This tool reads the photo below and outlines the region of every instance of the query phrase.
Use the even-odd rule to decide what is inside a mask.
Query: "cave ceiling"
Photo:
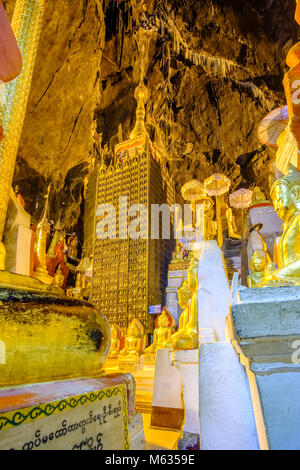
[[[285,103],[282,81],[286,69],[285,58],[288,50],[298,37],[298,26],[294,20],[295,0],[164,0],[54,0],[45,2],[45,14],[30,96],[20,143],[13,184],[18,185],[30,213],[36,218],[40,212],[47,183],[53,182],[52,217],[56,216],[58,207],[65,207],[64,223],[68,229],[75,229],[82,211],[84,195],[84,178],[88,177],[94,162],[106,144],[109,151],[121,136],[126,140],[134,124],[136,104],[133,94],[140,78],[141,50],[139,38],[145,38],[145,80],[149,93],[146,111],[147,128],[175,182],[177,196],[182,184],[189,179],[197,178],[201,181],[214,172],[222,172],[231,178],[233,188],[260,186],[267,194],[273,175],[272,164],[275,154],[274,149],[263,146],[257,138],[257,125],[269,111]],[[13,11],[14,0],[4,0],[4,4],[10,17]],[[101,136],[95,143],[93,128]]]

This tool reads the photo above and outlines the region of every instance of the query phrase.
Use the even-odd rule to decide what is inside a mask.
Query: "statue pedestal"
[[[182,388],[184,403],[184,413],[185,417],[182,437],[178,443],[178,450],[200,450],[200,432],[199,409],[199,349],[196,350],[189,350],[175,351],[172,353],[173,363],[180,373],[182,381]]]
[[[151,426],[154,427],[181,430],[183,431],[182,439],[178,440],[178,450],[196,450],[200,448],[199,431],[199,371],[198,350],[191,350],[173,351],[169,349],[159,349],[157,353],[154,386],[151,416]]]
[[[0,389],[0,449],[31,450],[107,450],[144,449],[144,436],[141,416],[135,414],[135,392],[133,378],[128,374],[117,374],[93,379],[72,380],[42,384],[23,386],[16,389]]]
[[[144,354],[141,356],[142,366],[143,368],[148,366],[153,367],[155,367],[156,361],[156,353],[152,354]]]
[[[299,432],[300,412],[299,398],[300,390],[300,287],[253,288],[251,289],[241,286],[234,289],[233,294],[231,339],[234,346],[246,371],[249,383],[260,449],[285,450],[300,450]]]
[[[138,412],[143,413],[151,413],[153,391],[154,379],[155,367],[155,363],[153,364],[144,364],[142,368],[138,368],[131,371],[136,383],[136,408]],[[104,366],[106,374],[116,373],[120,372],[118,359],[107,359]],[[127,372],[129,372],[128,368],[132,367],[131,362],[124,360],[123,365]],[[143,355],[142,358],[143,361]]]
[[[118,366],[120,371],[133,372],[141,368],[141,363],[140,356],[134,355],[119,355],[118,358]]]
[[[15,385],[27,383],[37,383],[46,381],[61,380],[85,376],[99,376],[104,372],[103,367],[108,351],[110,330],[106,319],[89,303],[61,295],[56,293],[56,289],[44,285],[30,277],[7,273],[2,271],[0,275],[0,338],[5,347],[5,365],[0,367],[0,386]],[[19,288],[4,287],[6,283],[13,283],[18,282]],[[39,285],[46,291],[37,292]]]
[[[202,344],[199,351],[200,395],[200,422],[201,450],[258,450],[259,448],[254,417],[250,395],[247,377],[235,351],[230,342]]]

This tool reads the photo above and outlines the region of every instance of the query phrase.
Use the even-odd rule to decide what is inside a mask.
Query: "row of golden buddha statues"
[[[188,252],[181,243],[177,243],[169,269],[187,269],[187,278],[183,280],[181,285],[177,292],[179,305],[183,310],[179,320],[178,332],[175,328],[175,321],[165,306],[155,322],[155,327],[152,344],[146,348],[146,338],[143,327],[136,318],[130,323],[125,338],[121,329],[115,322],[112,326],[112,340],[109,358],[146,355],[155,355],[156,351],[161,348],[182,349],[194,349],[198,347],[198,303],[197,292],[198,288],[197,271],[199,261],[192,252]],[[271,195],[275,211],[283,223],[283,233],[278,244],[276,257],[277,265],[273,262],[265,241],[259,231],[261,224],[257,227],[262,249],[254,251],[250,263],[250,269],[251,273],[248,277],[248,287],[280,286],[300,285],[300,172],[292,167],[288,174],[275,181],[271,189]],[[265,199],[262,192],[257,188],[252,197],[254,204]]]
[[[146,338],[144,328],[138,319],[133,319],[128,327],[126,336],[125,337],[121,329],[115,322],[111,327],[111,346],[108,359],[116,359],[122,356],[140,356],[141,354],[154,355],[158,349],[165,348],[180,349],[178,350],[195,349],[198,347],[198,299],[197,295],[198,287],[198,280],[197,273],[199,260],[195,256],[191,256],[190,263],[187,272],[187,279],[183,279],[181,287],[178,290],[178,298],[179,304],[183,311],[179,319],[179,326],[176,333],[176,322],[166,307],[163,308],[161,314],[156,318],[152,344],[146,348]]]

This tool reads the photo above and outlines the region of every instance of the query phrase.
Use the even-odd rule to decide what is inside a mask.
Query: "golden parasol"
[[[181,193],[184,199],[187,201],[191,202],[192,206],[193,214],[193,227],[195,223],[196,206],[196,202],[200,200],[202,198],[206,196],[206,192],[204,186],[201,182],[196,179],[193,179],[184,184],[181,189]]]
[[[242,241],[244,237],[244,209],[248,208],[252,201],[252,195],[253,191],[249,189],[243,188],[242,188],[229,195],[229,201],[231,206],[237,209],[242,209]]]
[[[216,196],[216,212],[218,232],[218,246],[221,248],[223,244],[223,238],[220,209],[219,197],[227,192],[228,192],[231,183],[230,179],[223,174],[216,173],[207,178],[204,182],[204,186],[206,191],[209,196]]]
[[[268,115],[264,117],[259,126],[257,131],[257,135],[260,142],[266,145],[271,146],[277,146],[277,141],[281,133],[286,129],[288,122],[288,107],[286,104],[285,106],[279,107],[271,111]]]

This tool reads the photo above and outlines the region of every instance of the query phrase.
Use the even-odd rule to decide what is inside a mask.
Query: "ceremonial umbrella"
[[[206,195],[206,192],[204,186],[199,180],[195,179],[193,179],[184,184],[181,189],[181,193],[184,199],[189,201],[193,203]]]
[[[259,125],[257,132],[258,138],[261,143],[271,146],[277,146],[277,140],[280,135],[285,129],[288,123],[288,107],[287,105],[280,107],[273,110],[266,116],[263,119]]]
[[[209,196],[216,196],[216,210],[218,233],[218,244],[220,248],[223,244],[223,235],[222,230],[220,210],[219,197],[227,192],[228,192],[231,183],[230,179],[223,174],[215,173],[208,178],[204,180],[204,186],[206,191]]]
[[[243,240],[244,230],[244,209],[248,208],[252,201],[252,195],[253,191],[249,189],[243,188],[242,188],[229,195],[229,201],[231,206],[237,209],[242,209],[242,238]]]

